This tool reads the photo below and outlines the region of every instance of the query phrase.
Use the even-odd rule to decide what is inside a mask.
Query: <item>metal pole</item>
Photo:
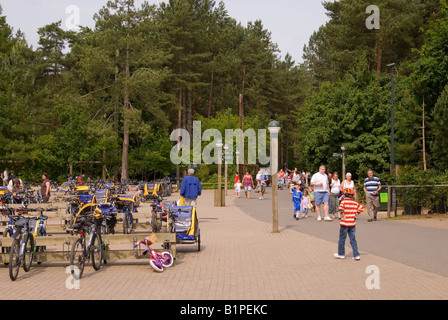
[[[219,206],[222,206],[222,150],[220,147],[218,150],[218,202]]]
[[[239,139],[240,143],[239,148],[239,156],[237,161],[238,173],[239,177],[244,176],[243,169],[244,156],[243,147],[244,149],[243,144],[244,142],[242,130],[243,130],[243,101],[244,97],[242,93],[239,96],[239,126],[240,130]],[[243,82],[243,87],[244,85],[244,80]]]
[[[228,196],[228,163],[229,151],[229,147],[227,144],[225,147],[225,196]],[[230,111],[226,112],[226,113],[228,116],[228,130],[230,130]],[[231,152],[233,153],[233,149]]]
[[[224,169],[225,173],[225,196],[229,195],[228,194],[228,163],[226,159],[225,162],[225,171]]]
[[[390,218],[391,216],[391,201],[392,201],[391,197],[392,193],[391,191],[392,189],[390,185],[388,188],[388,194],[387,211],[387,217]]]
[[[278,179],[277,175],[278,169],[278,145],[279,133],[281,129],[280,123],[277,121],[272,121],[268,126],[270,134],[271,150],[270,156],[271,164],[270,170],[271,168],[272,186],[272,200],[273,222],[273,233],[279,233],[278,208]]]
[[[216,143],[218,157],[217,162],[218,160],[218,186],[215,195],[215,206],[218,207],[222,207],[223,205],[223,200],[222,193],[223,195],[222,188],[222,150],[223,144],[221,140],[218,140]]]
[[[391,174],[395,176],[395,141],[394,137],[395,133],[395,120],[394,99],[394,71],[395,63],[388,65],[391,69],[391,161],[390,159],[391,165]]]
[[[272,188],[273,198],[272,202],[273,218],[273,233],[279,233],[279,229],[278,210],[278,181],[277,172],[273,173],[272,174]]]
[[[278,167],[278,132],[274,133],[271,133],[271,165],[272,187],[272,199],[273,221],[273,233],[279,233],[278,206],[278,179],[277,175]]]

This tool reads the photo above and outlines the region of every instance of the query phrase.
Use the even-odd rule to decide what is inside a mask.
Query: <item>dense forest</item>
[[[313,34],[304,50],[303,62],[297,63],[288,55],[281,59],[277,46],[260,20],[243,25],[228,15],[224,3],[210,0],[170,0],[157,5],[135,5],[133,0],[111,0],[94,16],[95,28],[81,27],[79,31],[65,31],[61,20],[39,28],[40,43],[36,49],[30,46],[21,32],[13,30],[0,10],[0,164],[13,170],[25,180],[38,181],[42,172],[47,172],[53,180],[66,180],[71,168],[76,175],[81,170],[95,177],[142,180],[175,173],[177,168],[170,162],[170,152],[174,144],[169,135],[177,127],[192,131],[193,121],[202,120],[202,129],[213,128],[222,130],[239,128],[241,107],[243,128],[265,129],[271,120],[279,120],[282,126],[280,137],[280,163],[285,167],[314,171],[322,162],[332,170],[340,170],[342,160],[331,157],[344,145],[347,149],[347,169],[356,175],[363,175],[369,167],[380,173],[390,173],[391,132],[391,71],[388,65],[395,62],[396,164],[436,176],[448,170],[448,7],[445,0],[376,0],[381,12],[380,28],[369,30],[366,26],[368,0],[345,0],[322,2],[330,20]],[[200,166],[198,174],[205,179],[214,175],[214,167]]]

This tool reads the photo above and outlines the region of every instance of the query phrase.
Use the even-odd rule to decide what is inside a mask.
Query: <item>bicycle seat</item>
[[[82,228],[87,222],[87,216],[82,216],[84,217],[78,217],[75,224],[72,227],[74,230]]]
[[[25,217],[21,216],[11,216],[14,222],[14,226],[16,229],[20,229],[24,228],[28,223],[29,226],[29,222],[30,218]]]
[[[16,221],[23,218],[24,219],[25,219],[27,218],[22,215],[11,215],[10,218],[11,216],[12,220]]]

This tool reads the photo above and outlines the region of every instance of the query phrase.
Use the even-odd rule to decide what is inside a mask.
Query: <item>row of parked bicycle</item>
[[[23,189],[19,191],[14,192],[14,194],[10,192],[6,186],[0,186],[0,202],[8,204],[22,204],[23,206],[27,206],[30,204],[42,203],[42,198],[39,192],[35,191],[28,182],[23,182]]]
[[[10,224],[7,228],[8,232],[4,234],[13,237],[11,247],[2,247],[3,253],[9,253],[9,275],[11,280],[15,281],[21,268],[26,272],[30,271],[36,253],[42,253],[46,252],[46,246],[38,246],[35,238],[46,236],[45,223],[49,216],[42,215],[44,211],[53,211],[58,209],[27,208],[13,209],[6,206],[1,206],[0,211],[4,214],[10,216]],[[78,279],[81,278],[86,264],[90,261],[94,270],[99,270],[104,259],[104,255],[106,248],[105,244],[102,239],[98,221],[104,220],[104,213],[94,213],[81,215],[77,216],[76,222],[72,227],[72,231],[79,236],[73,243],[71,248],[69,257],[72,274]],[[174,258],[168,249],[161,252],[154,251],[151,246],[156,240],[155,233],[150,236],[134,245],[134,253],[137,254],[136,249],[142,244],[146,246],[146,250],[141,254],[150,256],[150,266],[160,273],[174,263]],[[31,217],[25,215],[33,211],[41,213],[37,216]]]
[[[103,213],[105,218],[102,221],[100,226],[103,234],[115,233],[115,227],[118,220],[118,215],[122,213],[123,231],[124,234],[130,234],[134,228],[134,219],[133,214],[137,212],[140,201],[151,202],[151,213],[150,224],[154,232],[166,231],[172,233],[174,224],[169,224],[168,218],[169,208],[177,207],[177,201],[168,201],[164,199],[167,194],[163,185],[155,182],[145,183],[145,184],[136,191],[130,194],[115,194],[114,190],[106,186],[108,185],[102,185],[103,189],[89,189],[89,191],[82,189],[75,189],[76,194],[66,199],[67,203],[67,217],[66,224],[69,231],[75,222],[77,216],[96,211]],[[166,223],[165,228],[162,228],[162,222]],[[168,194],[170,196],[171,190]]]
[[[47,209],[22,207],[18,208],[10,208],[7,203],[2,203],[0,207],[0,212],[3,216],[7,216],[9,220],[3,233],[3,237],[14,238],[10,247],[2,247],[2,254],[9,254],[9,269],[9,274],[12,281],[16,280],[20,267],[23,267],[24,271],[27,272],[31,269],[32,262],[36,253],[46,252],[46,246],[37,246],[35,237],[43,237],[47,235],[45,222],[49,217],[43,215],[43,211],[57,211],[56,207]],[[34,212],[39,212],[39,216],[26,216]]]
[[[139,200],[145,201],[151,193],[156,193],[164,197],[172,195],[172,180],[168,177],[165,178],[148,182],[141,181],[137,183],[134,183],[130,181],[122,181],[118,183],[107,180],[95,180],[95,181],[88,179],[85,183],[79,180],[71,179],[60,185],[52,183],[52,188],[56,190],[57,193],[62,193],[65,195],[70,195],[91,194],[95,192],[95,190],[102,189],[108,189],[110,194],[113,195],[124,194],[132,189],[141,193],[143,197]]]
[[[197,244],[200,251],[200,235],[196,207],[178,207],[176,201],[166,201],[162,195],[167,193],[161,184],[153,183],[146,183],[133,194],[115,194],[115,189],[106,184],[97,184],[95,188],[75,188],[74,194],[67,198],[67,209],[66,230],[73,235],[78,235],[72,246],[70,256],[70,265],[76,267],[72,271],[76,276],[81,277],[85,264],[91,261],[95,271],[100,268],[106,248],[101,235],[114,233],[119,212],[123,214],[123,233],[128,234],[132,232],[135,224],[133,215],[139,206],[139,199],[146,201],[152,201],[150,223],[153,233],[165,232],[176,233],[176,243],[184,243]],[[48,236],[45,221],[49,218],[42,213],[58,209],[29,208],[25,205],[19,208],[12,208],[6,203],[1,203],[0,208],[0,214],[10,217],[3,236],[14,238],[11,247],[2,247],[2,254],[9,254],[9,271],[11,280],[15,280],[21,267],[26,271],[30,269],[36,253],[46,253],[46,247],[37,245],[36,238]],[[155,234],[135,244],[134,249],[143,244],[146,248],[142,255],[149,255],[151,267],[160,272],[166,267],[171,266],[174,260],[168,249],[158,253],[149,247],[154,241]],[[31,217],[26,215],[32,212],[39,212],[38,216]],[[75,187],[82,186],[74,184]]]

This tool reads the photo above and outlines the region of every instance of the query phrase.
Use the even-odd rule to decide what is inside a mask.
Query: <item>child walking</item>
[[[237,181],[236,179],[235,186],[235,191],[237,195],[238,199],[240,197],[241,189],[241,185],[242,185],[239,179]]]
[[[315,207],[315,202],[314,191],[313,187],[309,186],[311,187],[308,187],[309,197],[310,197],[311,205],[310,211],[313,212]]]
[[[359,262],[360,258],[356,238],[356,216],[363,212],[364,208],[362,205],[354,201],[354,193],[352,189],[344,189],[343,192],[344,198],[339,206],[339,212],[342,216],[340,222],[340,230],[338,246],[338,253],[333,254],[336,259],[345,259],[345,243],[347,235],[349,236],[351,246],[353,250],[353,259]]]
[[[303,192],[303,196],[301,205],[302,217],[303,218],[307,218],[308,216],[309,207],[312,206],[311,201],[311,199],[309,195],[308,190],[305,189]]]
[[[299,220],[299,216],[301,209],[301,204],[303,196],[301,190],[300,192],[300,187],[298,184],[294,184],[292,188],[292,201],[294,205],[294,218],[297,220]]]

